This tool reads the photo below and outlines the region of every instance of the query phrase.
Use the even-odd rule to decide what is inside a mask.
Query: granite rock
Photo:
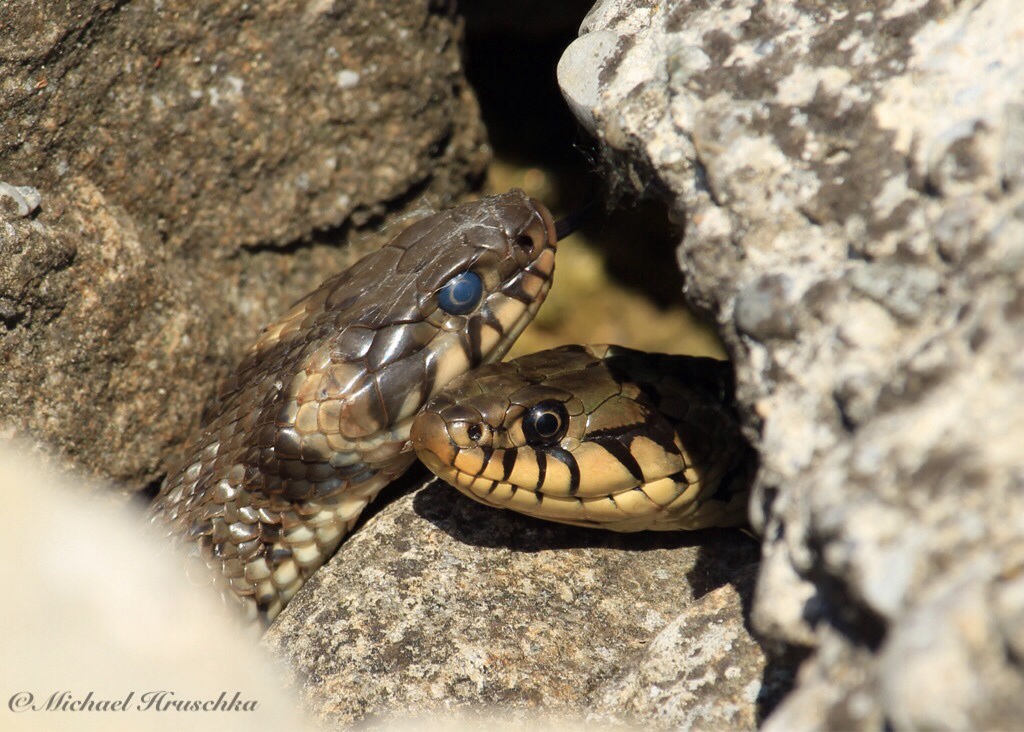
[[[331,727],[356,723],[363,727],[444,713],[474,714],[478,724],[504,720],[581,723],[592,712],[590,722],[608,724],[652,721],[650,715],[608,713],[618,707],[602,689],[634,666],[653,637],[685,608],[694,620],[713,617],[725,629],[708,643],[710,656],[720,652],[739,635],[748,639],[732,581],[737,574],[744,589],[742,569],[757,560],[757,544],[737,531],[625,535],[560,526],[480,505],[435,481],[386,505],[349,538],[331,561],[307,582],[264,637],[264,646],[284,658],[311,714]],[[744,713],[751,715],[762,678],[757,645],[737,655],[745,662],[754,657],[754,667],[734,670],[720,657],[722,671],[732,677],[728,692],[743,686]],[[706,696],[717,696],[714,688],[701,691]]]
[[[756,729],[765,710],[775,704],[792,682],[791,664],[777,664],[769,669],[763,650],[746,626],[757,570],[756,564],[735,571],[730,582],[691,603],[650,641],[639,658],[630,663],[621,675],[607,682],[592,695],[591,721],[627,723],[646,728],[655,727],[697,729]]]

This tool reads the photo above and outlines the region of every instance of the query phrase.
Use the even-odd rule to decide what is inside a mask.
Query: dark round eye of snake
[[[523,431],[528,444],[532,446],[548,446],[559,442],[568,429],[568,415],[563,403],[556,400],[545,400],[533,406],[523,419]]]
[[[472,311],[480,301],[483,293],[483,285],[479,276],[472,272],[464,272],[454,276],[438,291],[437,298],[439,307],[446,312],[453,315],[463,315]]]

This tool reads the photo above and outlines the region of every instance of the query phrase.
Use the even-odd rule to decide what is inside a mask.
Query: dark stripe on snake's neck
[[[504,286],[501,291],[506,295],[529,306],[535,299],[523,289],[523,285],[524,275],[521,273]]]
[[[660,411],[662,397],[659,391],[655,385],[645,381],[636,381],[635,383],[641,394],[649,403],[655,407],[656,411]],[[620,384],[622,379],[626,377],[618,377]]]
[[[679,454],[679,448],[675,441],[675,434],[669,425],[663,422],[650,423],[651,428],[644,436],[652,441],[664,450],[667,454]]]
[[[550,281],[553,275],[553,270],[547,271],[540,267],[538,259],[526,267],[523,271],[541,279],[544,283]]]
[[[683,470],[672,474],[667,477],[678,485],[690,485],[690,482],[686,476],[685,470]]]
[[[457,338],[458,345],[469,363],[480,363],[475,361],[473,355],[474,349],[467,332],[466,328],[463,328],[459,338]]]
[[[513,447],[505,450],[502,456],[502,469],[503,471],[501,481],[507,482],[514,468],[517,458],[518,448]]]
[[[674,438],[674,434],[668,425],[656,421],[648,424],[648,428],[643,436],[651,440],[668,453],[673,454],[678,454],[679,450]],[[637,430],[636,425],[625,425],[593,431],[587,434],[587,440],[604,441],[620,441],[624,438],[631,442]]]
[[[608,452],[624,466],[636,480],[643,484],[644,476],[640,465],[627,447],[617,440],[613,439],[594,439],[594,441]],[[589,437],[593,440],[593,434]]]
[[[576,495],[579,489],[581,476],[578,463],[572,453],[558,446],[549,448],[548,453],[554,458],[565,464],[568,469],[570,474],[569,495]]]
[[[628,424],[619,426],[593,430],[587,434],[587,439],[596,441],[609,440],[617,440],[625,436],[629,436],[637,431],[637,425],[633,424]]]

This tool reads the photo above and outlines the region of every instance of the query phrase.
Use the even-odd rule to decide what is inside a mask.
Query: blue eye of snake
[[[453,315],[461,315],[471,312],[480,301],[483,293],[483,285],[479,276],[472,272],[465,272],[453,276],[437,293],[438,306],[446,312]]]

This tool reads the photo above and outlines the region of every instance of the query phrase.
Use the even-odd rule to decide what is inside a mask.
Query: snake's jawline
[[[548,521],[581,527],[620,531],[636,531],[651,527],[628,528],[622,529],[617,527],[620,522],[605,522],[571,519],[551,516],[541,511],[531,512],[519,507],[513,508],[503,503],[488,500],[487,495],[492,491],[502,487],[509,489],[514,493],[525,492],[537,498],[537,505],[542,506],[544,502],[556,502],[567,505],[571,504],[582,505],[611,499],[616,495],[620,495],[636,489],[631,487],[607,495],[585,499],[557,496],[541,493],[503,481],[491,481],[492,487],[488,493],[478,493],[457,483],[456,479],[461,476],[465,479],[477,480],[477,478],[454,467],[443,463],[439,457],[428,451],[422,451],[418,456],[421,461],[442,480],[460,492],[473,500],[493,508],[508,510]],[[620,523],[628,523],[632,519],[625,519]]]

